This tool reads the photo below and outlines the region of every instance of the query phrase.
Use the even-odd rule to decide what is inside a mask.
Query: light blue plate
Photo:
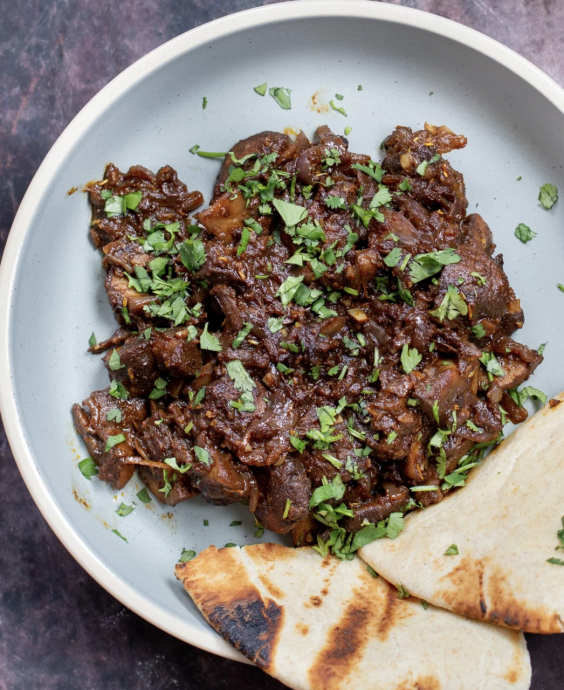
[[[564,296],[555,285],[564,281],[564,198],[549,212],[537,204],[539,185],[551,181],[564,193],[564,92],[548,77],[511,51],[478,33],[435,16],[395,6],[376,3],[328,1],[278,4],[228,17],[185,34],[148,55],[113,81],[78,115],[52,149],[29,188],[11,232],[0,275],[0,400],[5,425],[18,465],[39,508],[68,549],[102,585],[132,609],[165,630],[193,644],[232,658],[241,658],[208,627],[174,578],[173,569],[183,547],[199,551],[211,544],[255,542],[252,517],[243,506],[216,508],[196,498],[173,509],[156,504],[145,506],[134,497],[142,485],[135,479],[120,493],[96,479],[88,483],[77,469],[77,461],[87,454],[71,423],[70,406],[109,384],[101,359],[86,352],[92,330],[101,340],[117,327],[105,296],[100,255],[89,242],[89,206],[83,193],[67,194],[68,189],[99,178],[110,160],[122,169],[138,163],[154,170],[165,164],[173,166],[191,190],[200,189],[208,200],[220,163],[191,155],[188,150],[197,143],[205,150],[226,151],[240,138],[265,129],[302,128],[311,137],[319,124],[327,124],[339,134],[349,125],[351,150],[379,157],[379,143],[397,125],[445,124],[468,137],[468,149],[448,155],[453,165],[464,173],[471,212],[477,209],[491,226],[508,275],[523,306],[527,322],[517,338],[534,348],[547,341],[546,360],[530,382],[552,396],[564,388]],[[292,110],[282,110],[270,96],[259,97],[252,88],[262,83],[291,88]],[[329,109],[319,114],[309,103],[315,92],[323,105],[340,92],[348,118]],[[523,221],[538,234],[527,246],[514,237],[514,228]],[[121,519],[114,512],[121,501],[138,503],[133,514]],[[127,544],[110,531],[115,527],[128,539]],[[243,521],[240,527],[228,526],[234,519]]]

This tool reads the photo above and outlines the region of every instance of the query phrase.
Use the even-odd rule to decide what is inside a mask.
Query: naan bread
[[[554,549],[560,544],[556,531],[561,530],[564,511],[564,404],[547,405],[520,426],[489,455],[482,466],[474,469],[466,486],[438,504],[408,516],[403,532],[395,540],[381,539],[360,549],[360,556],[391,583],[404,585],[412,594],[436,605],[466,616],[533,633],[559,633],[564,631],[564,567],[546,562],[550,558],[564,559],[564,551]],[[459,555],[442,555],[453,543],[458,547]],[[562,402],[564,393],[556,398]]]
[[[177,576],[209,623],[229,642],[265,671],[295,690],[492,690],[529,688],[531,674],[530,663],[523,634],[463,618],[431,606],[426,609],[415,598],[399,599],[397,590],[381,578],[374,579],[360,559],[342,562],[333,557],[322,558],[310,548],[292,549],[273,544],[260,544],[241,548],[208,548],[194,560],[176,565]]]

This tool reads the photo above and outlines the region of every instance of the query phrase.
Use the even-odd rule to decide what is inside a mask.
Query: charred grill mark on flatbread
[[[265,575],[259,575],[259,580],[265,587],[268,592],[278,600],[284,599],[285,594]]]
[[[389,633],[399,621],[411,616],[411,608],[403,601],[398,599],[396,588],[385,583],[385,587],[375,589],[372,581],[367,579],[363,586],[354,590],[351,602],[341,619],[328,633],[326,646],[318,655],[309,673],[313,687],[323,690],[336,690],[343,679],[349,675],[361,656],[363,648],[371,638],[375,636],[382,641],[386,640]]]
[[[239,601],[226,608],[219,606],[209,613],[207,617],[210,623],[227,641],[253,661],[260,668],[268,670],[276,644],[279,630],[282,625],[283,609],[271,600],[264,601],[257,592],[257,598]]]
[[[229,548],[218,550],[213,546],[198,555],[198,563],[194,561],[177,564],[176,574],[190,593],[194,601],[212,627],[224,637],[227,641],[253,661],[261,668],[267,670],[272,658],[283,622],[283,608],[271,599],[263,598],[258,590],[251,581],[236,549]]]
[[[507,576],[500,572],[486,559],[475,560],[471,558],[464,558],[455,569],[441,579],[450,581],[454,585],[454,589],[444,592],[444,602],[448,608],[462,615],[511,628],[528,630],[528,632],[548,634],[563,632],[563,627],[558,615],[540,611],[529,611],[515,597],[511,590]]]
[[[358,591],[358,595],[348,607],[339,621],[328,633],[326,646],[318,655],[308,673],[311,686],[323,690],[336,690],[340,688],[343,680],[350,677],[356,664],[361,656],[362,650],[370,638],[368,630],[372,619],[372,614],[369,603],[363,600],[362,593]]]
[[[375,619],[378,621],[377,632],[379,639],[383,641],[387,639],[389,633],[397,622],[411,616],[411,609],[403,604],[403,600],[398,599],[398,593],[396,588],[386,582],[385,601],[378,604],[379,617]],[[369,594],[365,591],[364,596]]]

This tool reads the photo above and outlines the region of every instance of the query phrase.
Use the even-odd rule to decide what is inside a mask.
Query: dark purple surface
[[[221,659],[187,645],[154,628],[118,603],[90,578],[59,543],[32,502],[15,465],[3,431],[0,426],[0,690],[167,690],[173,688],[272,690],[283,686],[254,668]],[[4,246],[16,209],[37,167],[59,134],[81,107],[115,75],[156,46],[193,27],[226,14],[272,2],[253,0],[137,0],[132,3],[85,0],[66,2],[54,0],[3,0],[0,5],[0,251]],[[503,42],[536,64],[564,85],[564,3],[560,0],[404,0],[393,2],[443,15],[475,28]],[[533,690],[555,690],[564,688],[564,636],[527,636],[534,666]]]

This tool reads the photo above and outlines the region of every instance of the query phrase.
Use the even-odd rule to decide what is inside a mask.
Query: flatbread
[[[381,578],[374,578],[360,559],[344,562],[332,557],[322,558],[311,548],[294,549],[272,544],[260,544],[241,548],[208,548],[194,560],[176,565],[176,574],[208,622],[229,642],[265,671],[295,690],[492,690],[529,688],[531,675],[530,662],[524,638],[521,633],[469,620],[431,606],[426,609],[415,598],[399,599],[397,590]]]
[[[408,516],[403,532],[394,540],[382,539],[360,549],[360,556],[391,583],[403,585],[413,594],[429,602],[466,616],[533,633],[559,633],[564,631],[564,567],[546,562],[550,558],[564,558],[564,551],[554,551],[560,543],[556,532],[562,528],[564,509],[564,404],[547,405],[520,426],[489,455],[482,466],[473,470],[466,486],[438,504]],[[453,543],[458,547],[459,555],[442,555]],[[564,392],[556,400],[564,400]]]

